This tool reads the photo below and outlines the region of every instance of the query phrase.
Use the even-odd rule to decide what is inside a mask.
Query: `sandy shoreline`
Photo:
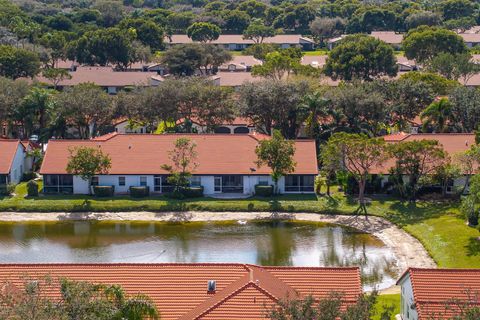
[[[128,221],[168,221],[172,222],[207,221],[248,220],[278,218],[331,223],[352,227],[371,234],[383,241],[394,253],[397,259],[397,267],[400,273],[410,266],[430,268],[435,268],[436,264],[420,242],[415,238],[392,223],[382,218],[369,216],[328,215],[309,213],[281,213],[259,212],[192,212],[112,212],[90,213],[60,213],[56,212],[46,213],[14,212],[0,212],[0,221],[20,222],[31,221],[55,221],[78,220],[105,220]]]

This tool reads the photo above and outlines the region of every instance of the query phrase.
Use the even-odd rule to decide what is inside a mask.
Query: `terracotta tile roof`
[[[44,174],[65,174],[69,156],[69,148],[80,146],[87,146],[97,148],[101,148],[104,153],[109,154],[112,160],[112,165],[109,174],[166,174],[167,172],[160,167],[164,164],[169,164],[168,151],[173,149],[174,141],[180,137],[190,137],[197,145],[198,161],[199,165],[195,170],[193,174],[252,174],[251,168],[256,168],[255,174],[270,174],[270,170],[266,167],[257,168],[254,163],[257,158],[254,151],[260,137],[254,134],[248,135],[214,134],[194,134],[190,135],[172,134],[157,135],[151,134],[118,134],[114,133],[94,140],[50,140],[47,149],[40,172]],[[295,174],[317,174],[317,162],[315,144],[314,140],[297,140],[295,144],[296,148],[295,160],[297,164]]]
[[[324,66],[326,63],[327,57],[329,56],[325,55],[318,55],[316,56],[306,55],[302,57],[301,64],[304,65],[311,65],[311,66],[320,68]]]
[[[60,81],[59,86],[71,86],[88,82],[97,84],[98,86],[107,87],[109,86],[114,87],[120,87],[137,85],[142,86],[150,86],[151,84],[152,78],[156,78],[160,77],[159,82],[163,79],[155,72],[118,72],[113,70],[112,67],[78,67],[77,70],[69,73],[72,77],[71,79],[67,79]],[[35,80],[54,85],[51,81],[39,75]]]
[[[250,73],[252,72],[224,72],[220,71],[215,75],[219,77],[220,85],[221,86],[234,87],[238,87],[247,82],[254,82],[263,80],[266,78],[260,77],[255,77]]]
[[[237,67],[237,71],[238,69],[242,69],[246,70],[248,68],[246,67],[251,67],[257,65],[261,65],[262,61],[259,60],[250,55],[234,55],[230,61],[224,64],[219,67],[219,70],[228,70],[229,65],[233,64]]]
[[[416,134],[396,133],[398,134],[387,135],[382,138],[389,143],[395,143],[419,140],[436,140],[450,156],[468,150],[475,142],[475,135],[468,133],[456,133],[434,134]],[[395,163],[393,159],[389,159],[380,166],[374,168],[369,172],[372,174],[387,174],[390,168],[394,167]]]
[[[344,293],[344,306],[355,302],[361,291],[359,268],[308,268],[286,267],[264,267],[236,263],[232,264],[33,264],[29,265],[15,264],[0,264],[0,283],[7,281],[20,288],[25,278],[41,278],[47,275],[54,279],[63,277],[79,281],[107,284],[120,284],[128,294],[144,293],[152,298],[160,312],[162,320],[222,319],[237,320],[257,320],[264,319],[267,308],[279,300],[288,297],[300,297],[311,294],[317,299],[327,296],[332,291]],[[216,280],[216,293],[207,292],[208,280]],[[58,291],[48,291],[53,298],[58,295]]]
[[[397,283],[401,283],[405,276],[409,275],[411,280],[416,308],[419,316],[419,320],[428,320],[433,313],[443,315],[449,319],[455,314],[455,309],[450,310],[446,310],[446,306],[453,298],[465,301],[470,301],[473,299],[476,304],[480,306],[480,269],[431,269],[409,268],[402,276]]]
[[[399,133],[390,134],[383,137],[386,142],[396,142],[401,141],[407,138],[410,134],[408,134],[404,132],[397,132]]]
[[[10,174],[12,164],[18,148],[20,141],[13,139],[0,139],[0,174]]]
[[[480,34],[478,33],[460,33],[459,36],[462,37],[465,42],[470,43],[479,43],[480,41]]]
[[[372,31],[370,35],[374,37],[387,43],[397,45],[401,44],[401,43],[403,39],[403,34],[394,32],[395,31]]]
[[[265,38],[263,43],[286,44],[300,44],[301,40],[313,43],[313,40],[302,36],[298,34],[292,34],[288,35],[287,34],[283,35],[277,35],[273,37]],[[220,35],[218,39],[208,43],[215,44],[220,44],[224,45],[229,44],[254,44],[254,41],[252,40],[243,39],[243,35]],[[171,35],[171,41],[167,36],[165,39],[165,43],[179,44],[192,43],[193,41],[186,35],[181,34]]]

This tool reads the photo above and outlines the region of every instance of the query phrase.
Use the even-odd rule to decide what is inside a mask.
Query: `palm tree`
[[[444,132],[448,131],[448,123],[451,118],[452,114],[452,106],[447,98],[443,98],[438,101],[432,103],[421,113],[420,117],[423,122],[424,127],[431,125],[436,132]]]
[[[304,113],[306,135],[311,138],[318,140],[321,130],[321,122],[324,118],[328,116],[327,112],[326,107],[329,102],[327,98],[323,97],[322,93],[318,91],[313,93],[306,96],[303,103],[301,107]]]
[[[117,313],[114,319],[117,320],[155,320],[160,319],[158,312],[154,304],[148,296],[140,294],[131,297],[127,297],[123,288],[117,285],[112,285],[105,288],[105,293],[107,297],[117,308]]]

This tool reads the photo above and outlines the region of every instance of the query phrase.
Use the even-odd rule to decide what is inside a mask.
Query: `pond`
[[[354,229],[325,224],[283,221],[230,222],[212,223],[184,223],[180,224],[147,222],[118,222],[71,221],[59,222],[0,223],[0,263],[133,263],[200,262],[235,262],[279,266],[360,266],[365,289],[370,289],[374,286],[380,289],[393,285],[397,276],[394,255],[381,241],[371,235]]]

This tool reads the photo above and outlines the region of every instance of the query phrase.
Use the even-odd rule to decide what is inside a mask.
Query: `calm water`
[[[380,288],[387,287],[393,284],[397,275],[394,271],[395,258],[382,242],[371,235],[354,230],[337,226],[313,223],[282,222],[250,222],[244,225],[235,222],[225,223],[200,223],[178,224],[127,222],[87,222],[36,223],[0,223],[0,263],[97,262],[122,262],[126,263],[143,262],[238,262],[265,265],[320,266],[345,266],[356,265],[362,268],[364,285],[367,289],[375,285]]]

